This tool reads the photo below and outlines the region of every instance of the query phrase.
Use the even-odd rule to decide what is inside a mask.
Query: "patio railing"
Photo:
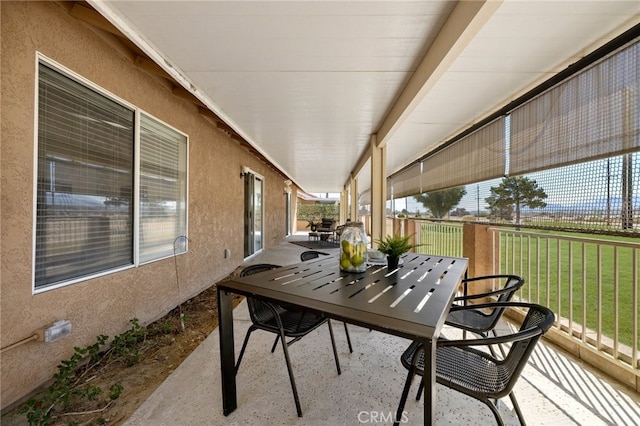
[[[603,353],[638,372],[640,368],[638,356],[638,312],[640,244],[623,240],[614,240],[602,238],[585,238],[542,231],[528,232],[490,228],[493,235],[494,273],[511,273],[525,277],[525,285],[520,291],[519,298],[547,306],[554,310],[558,318],[557,329]]]
[[[435,254],[446,256],[463,257],[463,227],[462,223],[441,222],[421,221],[416,219],[415,243],[420,245],[416,250],[417,252]]]
[[[518,294],[520,299],[542,304],[554,310],[558,319],[554,329],[566,338],[570,347],[572,341],[589,348],[596,354],[635,376],[636,380],[635,388],[640,390],[639,318],[640,244],[629,239],[595,235],[589,238],[579,237],[573,234],[537,230],[530,232],[490,227],[493,243],[492,257],[493,261],[492,272],[516,274],[525,277],[525,284]],[[415,251],[450,256],[463,256],[463,223],[458,223],[415,220],[415,241],[423,245]],[[396,223],[396,230],[414,229],[412,225],[404,224],[399,227]],[[591,359],[590,363],[600,363]]]

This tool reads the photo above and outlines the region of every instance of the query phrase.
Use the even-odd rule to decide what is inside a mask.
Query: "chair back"
[[[482,310],[477,308],[477,305],[466,305],[474,307],[474,312],[456,312],[457,306],[453,308],[446,322],[471,331],[484,333],[494,329],[502,316],[505,308],[498,303],[491,308]],[[516,275],[491,275],[470,278],[463,280],[465,286],[472,282],[489,281],[500,279],[505,281],[504,286],[496,290],[455,298],[456,302],[474,300],[481,300],[489,298],[496,298],[495,302],[501,303],[510,301],[518,290],[524,285],[524,278]]]
[[[256,264],[248,266],[241,271],[240,276],[243,277],[254,274],[262,272],[269,270],[275,269],[280,267],[279,265],[267,264]]]
[[[305,261],[317,258],[321,255],[328,255],[328,253],[324,253],[319,251],[309,250],[301,253],[300,256],[301,261]]]
[[[498,303],[507,302],[511,301],[516,292],[522,287],[524,283],[524,279],[522,277],[511,275],[506,277],[506,282],[503,288],[501,293],[499,293],[497,300]],[[497,324],[504,312],[504,307],[499,307],[492,310],[490,316],[492,320],[489,327],[493,329]]]
[[[518,332],[504,337],[493,338],[503,343],[511,344],[509,351],[503,361],[494,360],[496,363],[497,370],[502,378],[504,384],[503,388],[498,390],[494,395],[490,395],[491,398],[500,398],[509,394],[512,390],[515,384],[526,364],[538,341],[549,329],[553,324],[555,320],[555,316],[551,310],[543,306],[535,304],[515,303],[509,303],[508,306],[523,307],[529,308]]]
[[[504,286],[504,292],[499,295],[497,302],[506,302],[510,301],[516,292],[521,288],[524,283],[524,279],[520,276],[510,275],[512,276],[507,276],[507,280]]]
[[[246,297],[249,312],[252,322],[257,323],[263,323],[269,321],[273,316],[273,309],[267,304],[269,303],[249,296]],[[270,264],[264,264],[257,264],[248,266],[241,271],[240,276],[243,277],[278,268],[281,266]]]
[[[322,218],[320,224],[317,229],[320,231],[334,231],[337,225],[337,221],[333,219],[327,218]]]

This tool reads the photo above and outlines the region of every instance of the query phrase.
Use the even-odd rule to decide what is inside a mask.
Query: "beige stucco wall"
[[[57,320],[68,319],[72,324],[72,335],[52,343],[30,342],[1,353],[1,407],[6,408],[52,377],[60,360],[70,358],[74,347],[95,343],[98,334],[113,336],[126,330],[134,317],[145,323],[157,319],[183,301],[203,290],[235,269],[243,260],[243,182],[239,174],[245,165],[265,177],[265,247],[270,247],[284,237],[284,178],[198,114],[194,105],[173,95],[166,82],[141,70],[82,23],[74,18],[58,3],[1,1],[1,7],[1,209],[1,275],[0,294],[1,347],[6,347],[31,335],[37,330]],[[34,181],[34,122],[37,51],[119,97],[189,135],[189,253],[178,258],[181,294],[177,292],[173,258],[35,295],[32,290]],[[224,259],[225,248],[231,249],[232,257]]]

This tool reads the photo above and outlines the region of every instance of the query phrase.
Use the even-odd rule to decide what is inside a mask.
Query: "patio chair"
[[[483,338],[487,338],[490,331],[496,338],[497,336],[495,329],[504,312],[504,307],[500,306],[489,309],[480,309],[477,305],[468,305],[468,301],[497,298],[496,300],[483,300],[486,302],[509,302],[515,293],[524,285],[524,278],[514,275],[490,275],[467,278],[462,281],[464,288],[464,295],[456,297],[453,304],[466,306],[470,309],[452,309],[449,313],[445,322],[446,325],[464,330],[463,338],[466,338],[466,331],[479,335]],[[490,280],[504,280],[504,285],[500,289],[487,292],[468,295],[468,284],[473,283]],[[416,399],[420,399],[424,384],[421,380]],[[494,356],[496,356],[492,345],[488,348]],[[505,355],[503,348],[499,345],[502,355]],[[512,397],[512,402],[516,405],[515,397]]]
[[[319,251],[309,250],[301,253],[300,256],[301,261],[305,261],[317,258],[321,255],[328,255],[328,253],[321,252]],[[350,353],[353,353],[352,345],[350,337],[346,323],[343,323]]]
[[[497,298],[496,300],[484,300],[484,302],[506,302],[510,301],[515,293],[524,285],[524,278],[514,275],[490,275],[463,279],[462,283],[464,287],[464,295],[455,298],[453,303],[469,306],[468,301]],[[445,324],[486,337],[490,331],[496,336],[495,329],[505,309],[499,306],[493,309],[483,310],[476,307],[471,309],[459,310],[452,310],[447,317]],[[489,281],[492,280],[504,280],[504,284],[501,289],[476,294],[468,295],[468,287],[470,283],[476,283],[482,281]]]
[[[236,375],[241,362],[251,333],[256,330],[262,330],[276,334],[282,342],[284,353],[298,417],[303,417],[289,354],[288,347],[323,324],[328,324],[337,371],[340,376],[341,371],[330,319],[315,313],[293,308],[284,307],[272,302],[265,301],[248,296],[247,303],[252,324],[249,328],[245,337],[235,368]],[[277,265],[265,264],[250,265],[242,271],[240,275],[245,276],[277,268]],[[272,348],[273,352],[277,343],[277,339]],[[288,343],[285,338],[292,338]]]
[[[313,250],[309,250],[301,253],[300,256],[301,261],[305,261],[317,258],[321,255],[325,256],[330,254]]]
[[[437,341],[436,358],[436,382],[478,400],[489,406],[499,426],[505,424],[497,407],[497,400],[511,394],[514,403],[513,389],[540,337],[546,333],[555,320],[553,312],[547,308],[536,304],[509,302],[476,305],[472,308],[468,306],[451,307],[456,310],[481,309],[526,309],[526,315],[518,331],[507,335],[477,339],[449,340],[442,338]],[[417,374],[423,376],[424,372],[424,346],[414,341],[401,356],[402,365],[409,370],[395,419],[401,418],[413,377]],[[480,348],[502,343],[509,344],[509,351],[503,359]],[[513,405],[521,424],[526,424],[517,403]]]
[[[326,218],[322,218],[320,223],[316,229],[316,230],[320,236],[320,242],[335,242],[335,230],[337,225],[337,221],[333,219]]]

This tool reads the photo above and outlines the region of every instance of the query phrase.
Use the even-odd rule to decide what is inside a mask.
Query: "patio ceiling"
[[[340,192],[352,173],[358,173],[360,191],[370,186],[369,166],[364,157],[373,134],[387,147],[387,175],[396,172],[626,30],[640,22],[640,1],[466,1],[162,1],[88,0],[91,5],[283,173],[307,192]]]

